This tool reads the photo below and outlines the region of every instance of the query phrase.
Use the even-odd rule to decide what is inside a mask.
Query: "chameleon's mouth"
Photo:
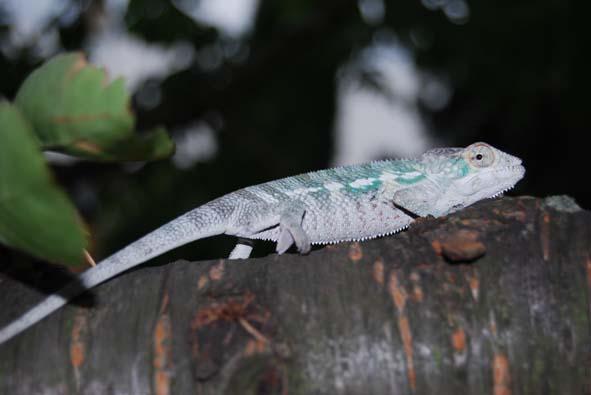
[[[498,198],[496,197],[501,197],[505,194],[504,193],[512,189],[515,185],[513,185],[509,187],[504,189],[501,191],[496,193],[489,197],[491,199]]]
[[[525,173],[525,168],[520,164],[514,166],[509,166],[495,172],[500,175],[499,180],[500,181],[510,178],[512,182],[508,185],[503,188],[499,191],[490,196],[491,199],[503,196],[504,193],[514,188],[518,181],[522,179]]]

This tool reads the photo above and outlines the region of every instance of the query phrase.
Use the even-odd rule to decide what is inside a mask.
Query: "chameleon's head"
[[[424,154],[427,164],[427,171],[428,177],[437,180],[439,185],[443,187],[443,194],[437,201],[434,211],[434,215],[443,215],[458,210],[483,199],[495,197],[510,189],[524,176],[525,172],[521,159],[503,152],[483,142],[477,142],[465,148],[455,148],[429,151]]]

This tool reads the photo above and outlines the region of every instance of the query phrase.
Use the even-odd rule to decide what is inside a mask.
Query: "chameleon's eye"
[[[493,149],[489,146],[485,144],[481,143],[476,143],[467,148],[466,157],[470,164],[476,167],[482,168],[490,166],[494,163],[495,159],[495,155]]]

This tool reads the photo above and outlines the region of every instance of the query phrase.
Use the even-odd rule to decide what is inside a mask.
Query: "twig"
[[[264,343],[268,343],[269,341],[268,339],[255,328],[246,320],[243,318],[239,318],[238,321],[246,331],[254,337],[259,341]]]
[[[96,263],[90,254],[87,250],[84,250],[84,255],[86,260],[91,266],[95,267],[96,265]]]

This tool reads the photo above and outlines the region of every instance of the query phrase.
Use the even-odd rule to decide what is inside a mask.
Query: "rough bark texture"
[[[148,267],[126,274],[96,289],[97,307],[68,306],[0,348],[0,394],[464,394],[591,394],[591,213],[578,209],[569,198],[555,197],[543,200],[524,197],[483,202],[446,218],[418,220],[408,231],[377,240],[324,247],[307,256],[289,255],[242,261],[177,262],[161,267]],[[15,314],[15,306],[3,306],[0,317],[2,324]],[[9,281],[3,278],[1,293]]]

